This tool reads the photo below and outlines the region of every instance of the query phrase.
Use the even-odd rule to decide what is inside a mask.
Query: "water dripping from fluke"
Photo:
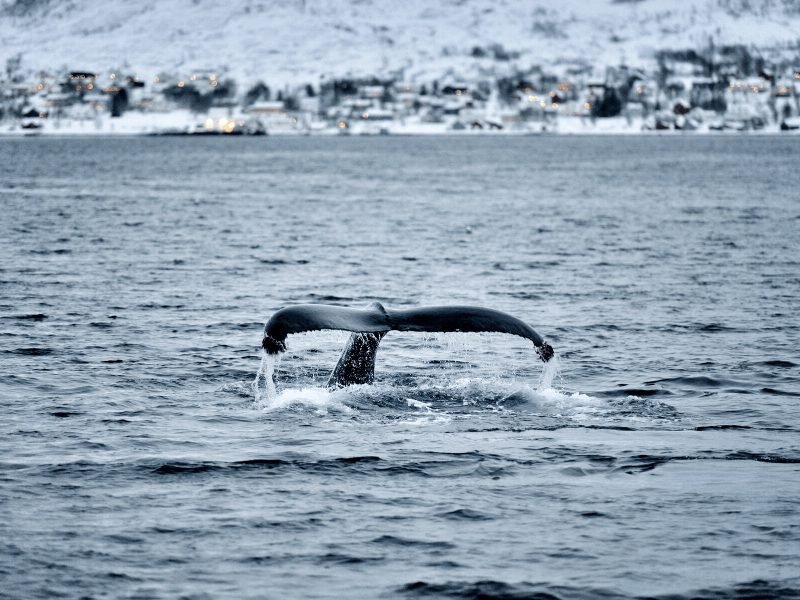
[[[537,388],[537,392],[541,392],[552,389],[555,378],[560,376],[560,364],[558,354],[554,354],[547,362],[544,362],[542,371]]]
[[[264,405],[274,401],[277,396],[277,392],[275,382],[275,372],[280,361],[281,355],[277,354],[270,354],[263,350],[261,352],[262,358],[255,379],[252,384],[255,402],[259,405]]]

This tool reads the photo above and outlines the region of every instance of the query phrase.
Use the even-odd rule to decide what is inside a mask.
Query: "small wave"
[[[39,322],[43,321],[49,317],[45,314],[41,313],[35,313],[31,314],[25,314],[8,316],[2,318],[10,319],[14,319],[18,320]]]
[[[592,392],[592,395],[603,397],[632,397],[644,398],[656,396],[663,396],[674,395],[671,391],[659,388],[620,388],[616,389],[597,391]]]
[[[516,292],[495,292],[491,294],[496,295],[501,295],[523,300],[543,300],[546,296],[543,294],[533,292],[525,291],[518,291]]]
[[[166,309],[182,309],[186,308],[186,304],[167,304],[163,303],[161,304],[153,302],[148,302],[146,303],[141,303],[136,306],[137,309],[153,310]]]
[[[26,348],[19,348],[12,350],[6,351],[10,353],[28,356],[46,356],[51,354],[55,351],[51,348],[35,347],[28,347]]]
[[[758,364],[766,366],[770,366],[782,368],[788,368],[797,367],[798,363],[791,361],[787,360],[775,359],[763,361],[753,364]]]
[[[654,380],[645,382],[646,385],[665,384],[686,385],[693,388],[712,389],[734,386],[743,387],[747,387],[747,383],[724,378],[704,375],[696,376],[683,376]]]
[[[73,250],[66,248],[56,248],[54,249],[36,249],[28,250],[29,254],[40,255],[60,255],[71,254]]]
[[[744,332],[745,329],[716,322],[702,323],[697,322],[693,323],[671,323],[655,329],[669,332],[678,331],[685,331],[701,333],[721,333]]]
[[[67,418],[83,414],[79,412],[62,410],[63,411],[53,411],[49,413],[52,416],[59,418]]]
[[[257,260],[262,264],[274,266],[297,265],[304,265],[309,263],[309,260],[303,259],[292,259],[270,258],[261,258],[254,256],[252,257]]]
[[[159,466],[153,470],[153,473],[161,475],[183,474],[200,473],[216,470],[218,467],[212,464],[194,464],[170,463]]]
[[[643,454],[618,457],[609,456],[603,457],[576,457],[593,464],[581,466],[572,465],[561,468],[560,472],[565,475],[575,477],[580,477],[615,474],[635,475],[651,471],[659,467],[670,463],[689,462],[704,460],[731,461],[748,461],[778,464],[795,464],[800,463],[800,457],[774,454],[761,454],[742,451],[738,452],[721,454],[711,452],[702,452],[691,455],[655,455]]]
[[[707,324],[700,324],[696,325],[695,330],[701,332],[722,332],[727,331],[731,332],[740,331],[740,328],[737,328],[724,325],[720,323],[709,323]]]
[[[674,595],[655,596],[656,600],[661,599],[703,598],[710,600],[723,600],[731,598],[750,599],[769,599],[778,598],[789,600],[800,598],[800,590],[797,586],[797,580],[791,583],[758,579],[749,582],[737,584],[729,588],[717,588],[703,589],[684,596]]]
[[[767,394],[781,396],[788,396],[795,397],[800,396],[800,393],[791,391],[780,390],[775,388],[765,387],[760,389],[760,391]]]
[[[222,321],[207,324],[204,328],[211,330],[216,330],[227,331],[231,329],[238,329],[246,331],[251,331],[263,327],[263,324],[259,322],[240,322]]]
[[[372,557],[358,556],[336,553],[330,553],[314,558],[324,563],[330,563],[336,565],[350,565],[371,564],[383,562],[387,559],[384,557]]]
[[[800,456],[789,456],[773,454],[761,454],[742,451],[731,453],[724,457],[725,460],[739,460],[783,464],[800,464]]]
[[[704,431],[727,430],[747,430],[753,428],[750,426],[739,425],[731,424],[723,424],[719,425],[714,425],[698,426],[693,429],[696,431]]]
[[[419,540],[389,535],[384,535],[377,538],[373,539],[371,543],[382,545],[398,546],[407,547],[412,547],[435,550],[448,550],[456,547],[453,543],[445,541],[437,541]]]
[[[492,520],[494,517],[482,512],[470,509],[464,508],[438,513],[438,516],[450,520],[481,521]]]
[[[352,297],[332,295],[330,294],[323,294],[309,293],[298,300],[298,302],[324,303],[347,302],[353,302],[358,300]]]
[[[396,591],[406,596],[424,598],[453,598],[475,600],[521,600],[525,599],[558,600],[565,598],[581,600],[587,600],[591,598],[614,600],[624,598],[624,596],[608,590],[593,588],[583,589],[543,584],[533,584],[525,582],[514,584],[493,580],[481,580],[472,582],[452,581],[444,583],[431,583],[424,581],[416,581],[402,586]]]
[[[215,472],[233,472],[243,470],[269,470],[287,468],[308,472],[326,473],[331,471],[343,470],[362,470],[364,465],[372,465],[376,463],[381,463],[382,459],[376,456],[353,456],[314,460],[302,459],[276,458],[261,458],[247,459],[231,462],[213,462],[209,461],[197,462],[186,462],[176,461],[162,464],[155,468],[150,467],[152,473],[158,475],[188,475]]]

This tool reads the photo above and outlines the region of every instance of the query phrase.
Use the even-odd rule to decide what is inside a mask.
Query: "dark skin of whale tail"
[[[531,340],[539,357],[547,363],[554,355],[553,348],[525,322],[503,312],[485,308],[469,306],[437,306],[395,310],[387,309],[379,303],[373,303],[363,309],[311,304],[288,306],[277,311],[266,324],[262,346],[270,355],[286,351],[286,337],[291,334],[327,329],[341,330],[353,332],[328,382],[328,387],[340,387],[357,384],[373,383],[375,358],[380,341],[388,331],[438,332],[495,332],[515,335]]]

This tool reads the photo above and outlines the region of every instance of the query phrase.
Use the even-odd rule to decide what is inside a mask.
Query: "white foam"
[[[452,417],[448,414],[444,412],[440,412],[433,409],[430,403],[423,402],[412,398],[406,398],[408,407],[419,409],[419,412],[411,414],[409,418],[398,421],[404,425],[419,426],[448,423],[452,421]]]
[[[446,411],[438,410],[436,404],[427,400],[426,393],[448,391],[456,398],[461,398],[464,406],[483,406],[499,411],[524,412],[571,419],[578,421],[606,420],[614,416],[620,417],[618,409],[606,400],[578,392],[563,390],[559,358],[555,356],[544,365],[537,384],[506,377],[476,377],[466,376],[437,378],[433,381],[423,381],[413,390],[386,385],[358,385],[331,391],[323,387],[314,386],[276,391],[274,376],[279,358],[264,353],[253,386],[256,408],[270,411],[299,407],[313,410],[320,414],[326,414],[331,410],[350,413],[363,409],[386,407],[387,399],[395,398],[389,403],[404,402],[409,409],[409,419],[400,422],[419,425],[452,421],[453,416]],[[417,391],[423,399],[404,396]],[[635,418],[632,414],[625,418]]]
[[[429,413],[433,411],[430,404],[411,398],[407,398],[407,404],[409,407],[421,409]]]
[[[321,414],[326,414],[331,410],[349,412],[353,410],[342,402],[343,395],[341,390],[333,391],[318,387],[307,387],[303,388],[282,390],[273,397],[264,398],[256,401],[257,407],[265,411],[273,411],[286,409],[292,407],[300,407],[312,409]]]
[[[575,417],[585,413],[597,413],[608,404],[602,400],[579,392],[567,392],[552,388],[540,389],[532,390],[532,403],[557,416],[566,416]]]

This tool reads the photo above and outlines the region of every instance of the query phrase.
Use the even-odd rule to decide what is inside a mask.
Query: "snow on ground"
[[[409,81],[439,78],[450,69],[454,77],[502,68],[505,63],[471,56],[473,47],[487,48],[495,44],[520,53],[510,65],[585,63],[600,66],[619,63],[646,64],[659,48],[705,47],[712,38],[716,44],[743,43],[766,47],[797,46],[800,29],[800,2],[794,0],[562,0],[554,4],[539,0],[403,0],[232,0],[226,3],[195,0],[142,0],[137,2],[89,0],[77,3],[60,0],[0,0],[0,62],[21,52],[25,69],[84,69],[99,72],[122,68],[147,78],[163,71],[187,72],[204,68],[220,69],[246,85],[260,78],[273,84],[318,82],[320,77],[350,74],[380,74],[401,68]]]

